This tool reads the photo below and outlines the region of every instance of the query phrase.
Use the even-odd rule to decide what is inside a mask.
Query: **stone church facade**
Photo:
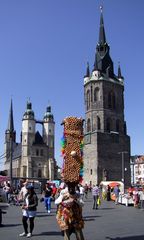
[[[13,111],[12,100],[9,114],[8,127],[5,133],[5,161],[4,168],[7,172],[8,176],[16,177],[21,178],[36,178],[43,179],[52,180],[56,179],[57,175],[57,166],[54,154],[55,148],[54,144],[55,132],[55,124],[53,115],[51,112],[51,106],[47,107],[46,111],[44,115],[43,120],[39,121],[35,119],[35,115],[33,109],[32,111],[32,106],[31,102],[27,102],[26,110],[23,115],[22,124],[21,139],[20,143],[16,143],[16,131],[14,130]],[[36,130],[37,123],[42,126],[42,133]]]
[[[87,66],[87,70],[84,79],[84,90],[85,112],[84,147],[84,182],[93,185],[105,180],[110,181],[123,181],[126,185],[130,185],[130,138],[127,134],[126,123],[124,116],[124,79],[121,73],[120,64],[118,67],[118,72],[116,75],[114,72],[113,62],[110,56],[110,48],[106,40],[105,28],[104,27],[103,13],[101,11],[99,33],[99,39],[97,43],[93,70],[90,73],[89,64]]]

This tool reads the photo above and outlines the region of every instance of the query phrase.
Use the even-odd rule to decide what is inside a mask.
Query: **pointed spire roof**
[[[120,63],[118,63],[118,78],[122,78],[121,70]]]
[[[38,130],[35,135],[35,140],[34,144],[43,144],[43,142],[44,144],[43,139],[40,133],[39,132]]]
[[[89,66],[89,62],[87,62],[86,75],[83,77],[90,77],[90,71]]]
[[[7,130],[10,130],[8,131],[12,132],[14,131],[14,127],[13,114],[13,109],[12,98],[11,101],[9,114],[8,126]]]
[[[103,10],[102,6],[100,6],[101,12],[100,21],[99,36],[99,44],[105,44],[106,43],[106,39],[104,25],[103,15],[102,8]]]
[[[93,71],[97,70],[98,72],[99,70],[100,74],[106,75],[108,77],[114,77],[113,63],[110,56],[109,52],[110,48],[107,42],[106,41],[106,37],[105,33],[104,24],[103,16],[102,7],[100,7],[101,10],[100,21],[99,36],[99,40],[96,47],[96,51],[95,58],[94,67]]]

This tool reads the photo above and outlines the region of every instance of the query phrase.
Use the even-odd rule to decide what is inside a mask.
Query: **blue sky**
[[[95,50],[98,39],[100,16],[100,5],[103,4],[103,11],[105,28],[107,41],[110,46],[110,54],[114,63],[115,73],[117,73],[118,62],[120,62],[122,73],[125,79],[125,119],[127,123],[127,131],[131,138],[131,155],[140,154],[144,154],[144,126],[143,122],[144,112],[143,108],[144,98],[143,90],[144,84],[144,76],[143,72],[144,66],[144,29],[143,25],[144,19],[144,1],[140,0],[102,0],[104,1],[90,0],[7,0],[0,0],[0,102],[0,156],[4,151],[4,143],[5,131],[7,127],[11,96],[13,100],[14,122],[14,126],[17,133],[17,142],[20,141],[20,134],[23,114],[26,108],[26,102],[30,98],[36,119],[42,119],[47,106],[51,105],[56,125],[55,130],[56,134],[55,145],[56,149],[55,156],[59,164],[61,163],[60,140],[63,133],[63,128],[60,124],[65,117],[70,116],[84,117],[83,78],[85,74],[87,61],[89,61],[91,70],[93,69]]]

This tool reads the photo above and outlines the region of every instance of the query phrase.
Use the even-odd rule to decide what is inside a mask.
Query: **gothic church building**
[[[20,143],[16,143],[16,131],[14,130],[13,111],[12,100],[9,114],[8,127],[5,133],[5,161],[4,168],[7,172],[9,177],[12,173],[12,177],[25,178],[37,178],[41,179],[54,180],[56,177],[56,171],[57,167],[56,162],[54,155],[54,151],[55,149],[54,145],[55,129],[55,124],[53,115],[51,112],[51,108],[52,107],[48,106],[44,115],[43,120],[39,121],[35,119],[35,115],[33,109],[32,111],[32,106],[31,102],[27,102],[26,110],[24,114],[23,113],[22,126],[21,139]],[[41,123],[42,127],[42,134],[38,131],[36,131],[36,125]]]
[[[118,67],[118,72],[117,76],[114,72],[113,62],[110,56],[110,48],[107,42],[106,38],[102,11],[101,10],[99,33],[99,39],[96,48],[94,67],[91,73],[88,64],[87,69],[84,79],[84,89],[85,111],[85,126],[84,133],[85,131],[84,142],[84,181],[91,185],[99,183],[104,180],[123,181],[126,185],[130,185],[130,138],[127,133],[126,123],[124,117],[124,79],[121,73],[120,64]]]

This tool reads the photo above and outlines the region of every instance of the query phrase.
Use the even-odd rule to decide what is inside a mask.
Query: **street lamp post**
[[[13,142],[12,135],[11,133],[10,140],[10,182],[12,187],[13,177],[13,172],[12,168],[13,168],[12,164],[13,154]]]
[[[121,181],[122,179],[123,184],[125,184],[125,172],[124,174],[125,170],[125,168],[124,164],[125,166],[124,161],[124,154],[129,153],[126,151],[121,151],[123,152],[118,152],[119,155],[120,153],[122,157],[121,161],[122,159],[122,172],[121,173],[122,177]]]
[[[131,182],[134,186],[134,181],[135,183],[134,178],[134,168],[135,162],[135,158],[131,158],[131,159],[130,163],[132,176],[131,177]]]

